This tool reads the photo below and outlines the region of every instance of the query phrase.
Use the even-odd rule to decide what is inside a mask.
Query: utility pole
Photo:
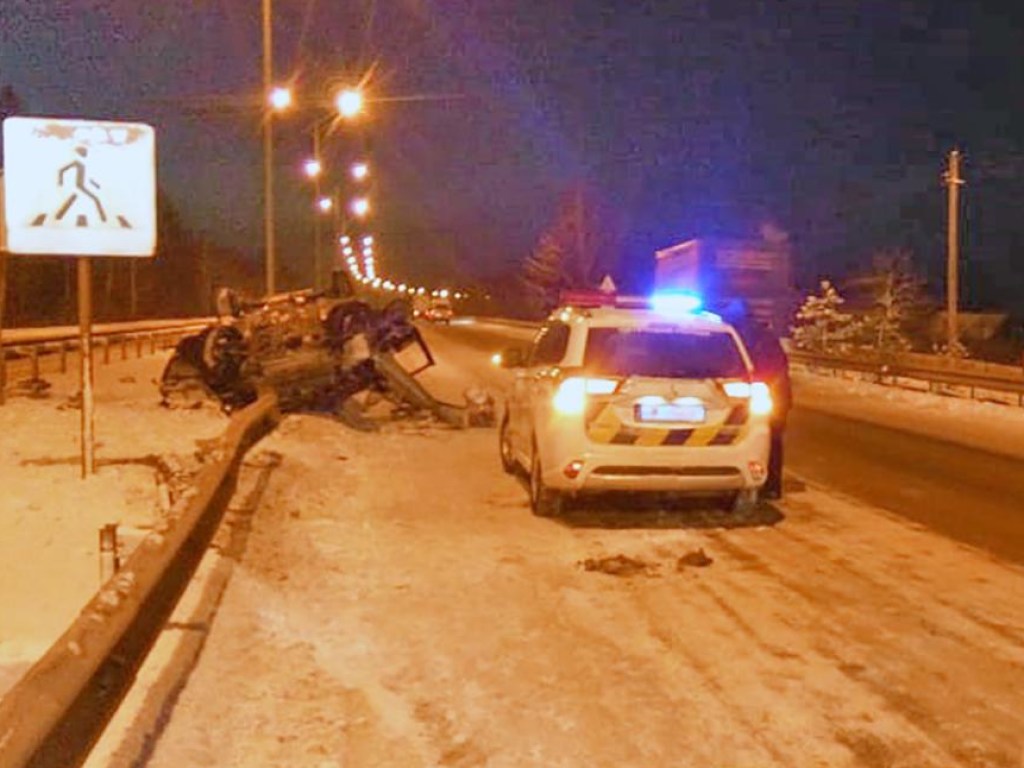
[[[321,158],[320,128],[319,123],[314,123],[312,132],[313,142],[313,159],[321,164],[319,172],[315,175],[314,184],[314,198],[312,207],[314,218],[314,270],[312,285],[314,290],[319,290],[321,270],[321,213],[319,209],[321,194],[320,178],[323,172],[323,165]]]
[[[264,157],[264,208],[266,291],[268,297],[276,292],[275,281],[276,264],[274,231],[273,156],[273,110],[269,106],[268,102],[272,85],[272,15],[271,0],[262,0],[263,78],[263,91],[261,99],[263,119]]]
[[[960,176],[960,152],[954,149],[949,154],[949,165],[945,177],[948,193],[947,274],[947,354],[954,355],[959,344],[958,333],[958,271],[959,249],[958,243],[959,195],[959,186],[964,183]]]

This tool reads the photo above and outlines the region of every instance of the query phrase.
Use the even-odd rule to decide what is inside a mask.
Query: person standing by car
[[[787,419],[792,403],[792,393],[788,358],[777,335],[765,324],[752,317],[743,302],[732,302],[722,310],[721,314],[739,333],[750,355],[755,377],[769,385],[772,394],[773,408],[771,419],[771,439],[767,480],[762,490],[764,498],[772,500],[782,499],[782,481],[784,457],[784,438]]]

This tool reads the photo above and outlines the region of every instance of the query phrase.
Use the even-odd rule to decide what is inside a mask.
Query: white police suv
[[[722,496],[734,512],[748,511],[757,505],[759,489],[766,479],[772,399],[767,384],[754,380],[750,358],[737,332],[717,316],[700,310],[700,298],[687,294],[665,294],[647,299],[594,292],[570,292],[563,295],[563,306],[551,314],[527,350],[512,347],[501,354],[501,364],[516,371],[500,424],[500,456],[505,471],[528,470],[531,508],[539,516],[559,515],[565,498],[600,491],[665,491]]]

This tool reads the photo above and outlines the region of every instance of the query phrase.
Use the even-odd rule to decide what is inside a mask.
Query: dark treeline
[[[219,246],[189,231],[177,211],[164,195],[158,195],[158,247],[153,258],[103,257],[93,259],[93,291],[94,319],[98,322],[127,320],[139,318],[165,318],[211,314],[216,289],[226,285],[253,296],[262,292],[263,275],[261,265],[237,251]],[[77,284],[75,259],[66,257],[39,257],[8,255],[7,260],[7,290],[3,322],[5,327],[22,327],[73,324],[77,321]]]

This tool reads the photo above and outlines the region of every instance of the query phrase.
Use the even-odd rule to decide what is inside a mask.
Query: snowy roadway
[[[168,644],[191,645],[197,657],[157,648],[157,664],[89,765],[366,767],[469,766],[554,766],[887,767],[1018,766],[1024,764],[1024,569],[804,477],[792,476],[786,500],[752,519],[738,520],[700,505],[668,510],[591,505],[555,521],[531,517],[522,484],[500,472],[493,429],[461,430],[397,421],[379,434],[358,433],[322,417],[291,417],[254,452],[220,555],[204,565],[206,588],[192,596],[165,635]],[[485,353],[503,344],[475,329],[454,327],[429,334],[440,364],[425,380],[452,397],[467,378],[497,388],[506,372],[488,367]],[[834,397],[844,386],[874,411],[925,422],[912,408],[932,409],[929,425],[965,418],[954,409],[889,402],[877,387],[810,380],[801,384],[808,397]],[[1001,424],[1011,449],[1024,434],[1020,414],[969,404],[972,423]],[[161,715],[160,687],[180,693]],[[143,724],[167,720],[152,739]]]

